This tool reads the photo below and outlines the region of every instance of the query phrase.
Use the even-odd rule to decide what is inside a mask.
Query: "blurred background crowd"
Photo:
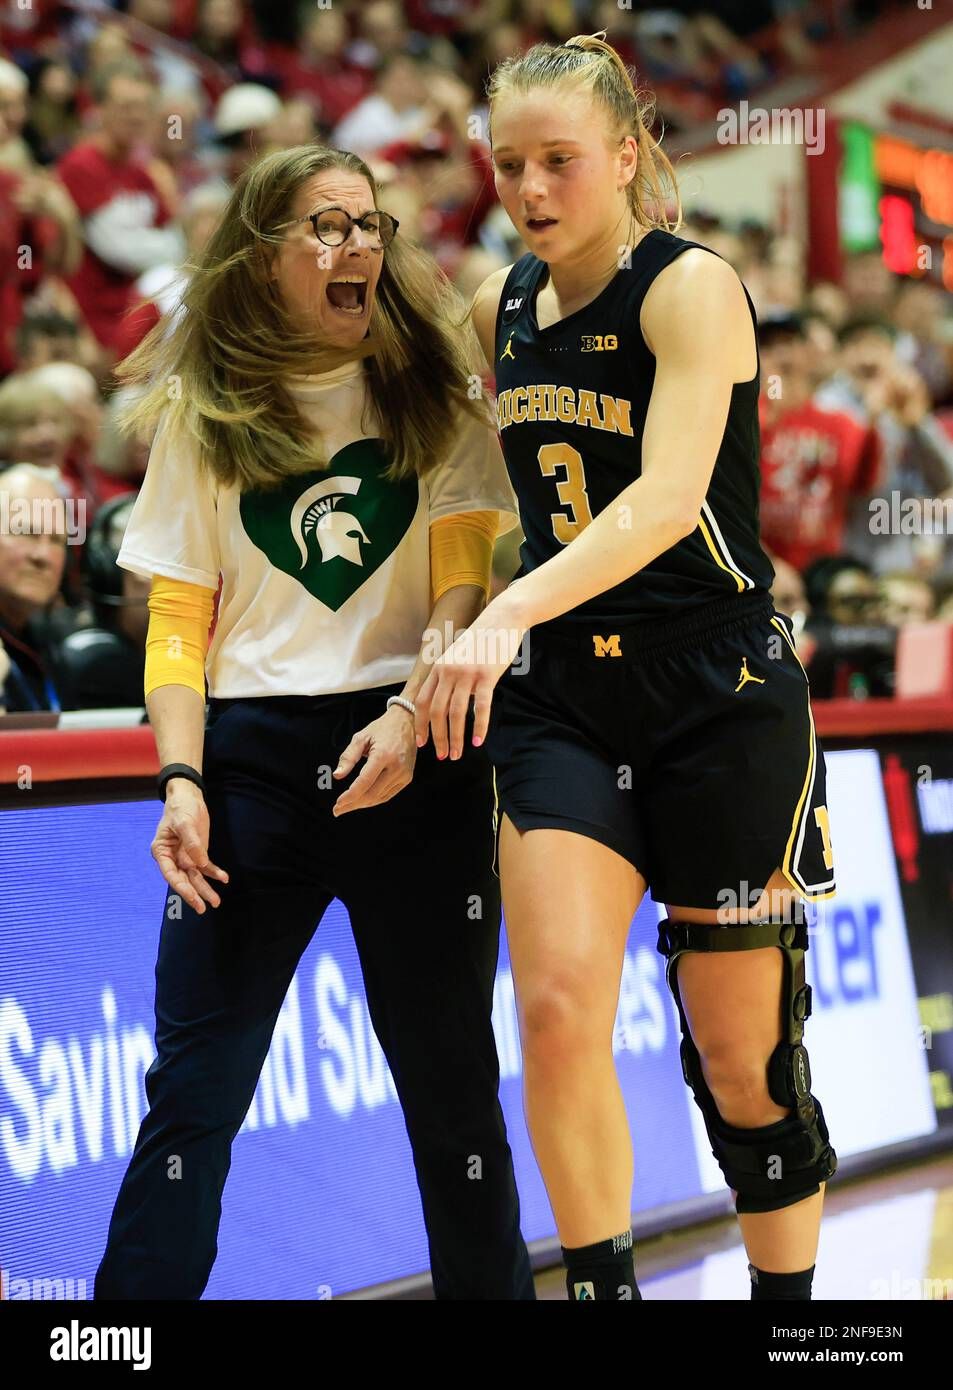
[[[3,0],[0,10],[0,501],[0,704],[8,712],[141,706],[147,585],[114,565],[125,524],[146,466],[149,445],[121,438],[114,420],[123,398],[111,370],[179,300],[189,260],[207,240],[243,167],[268,150],[317,140],[356,151],[369,160],[381,185],[381,205],[400,219],[401,233],[427,247],[467,301],[485,276],[524,252],[494,194],[483,85],[494,64],[538,41],[603,29],[657,99],[656,132],[691,149],[693,133],[725,108],[801,84],[892,17],[896,5],[875,0],[672,0],[663,6],[613,0],[319,0],[301,5],[233,0],[130,0],[123,4]],[[891,696],[898,633],[909,624],[953,621],[953,321],[942,276],[897,272],[879,244],[849,251],[836,278],[813,276],[796,223],[714,210],[695,196],[680,234],[712,246],[738,270],[754,300],[760,319],[763,540],[776,565],[776,606],[791,615],[816,695]],[[21,534],[2,521],[21,498],[84,502],[86,541],[76,546],[61,535]],[[498,553],[498,583],[505,583],[518,563],[509,537]],[[894,508],[878,527],[871,498]],[[947,527],[923,523],[931,506]]]

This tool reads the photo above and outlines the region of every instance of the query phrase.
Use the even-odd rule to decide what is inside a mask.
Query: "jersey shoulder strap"
[[[496,337],[498,341],[502,326],[509,326],[525,311],[543,267],[544,263],[528,252],[513,265],[501,291],[496,320]]]

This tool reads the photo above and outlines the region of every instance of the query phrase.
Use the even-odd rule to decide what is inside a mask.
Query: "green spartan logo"
[[[240,498],[240,516],[247,535],[275,566],[302,584],[313,596],[333,611],[338,611],[394,552],[411,525],[418,506],[419,492],[416,476],[393,483],[381,477],[389,464],[382,440],[357,440],[332,456],[328,469],[295,476],[270,492],[246,491]]]

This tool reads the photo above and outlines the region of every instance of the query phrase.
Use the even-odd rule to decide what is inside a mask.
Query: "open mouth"
[[[364,313],[367,300],[368,281],[366,277],[357,275],[337,276],[328,283],[326,290],[328,300],[337,311],[352,317],[360,317]]]
[[[528,218],[526,224],[529,229],[536,232],[541,232],[556,224],[556,219],[545,217]]]

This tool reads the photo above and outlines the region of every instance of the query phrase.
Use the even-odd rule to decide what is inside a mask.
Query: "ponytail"
[[[682,222],[682,208],[674,168],[651,131],[656,107],[650,94],[636,90],[630,71],[602,33],[594,35],[578,35],[559,45],[539,43],[519,57],[506,60],[494,70],[487,88],[491,112],[495,98],[504,91],[526,92],[541,87],[569,81],[591,92],[609,112],[614,136],[620,140],[630,134],[637,140],[638,156],[636,174],[625,189],[633,219],[642,227],[677,231]],[[669,217],[668,207],[674,208],[674,216]]]

